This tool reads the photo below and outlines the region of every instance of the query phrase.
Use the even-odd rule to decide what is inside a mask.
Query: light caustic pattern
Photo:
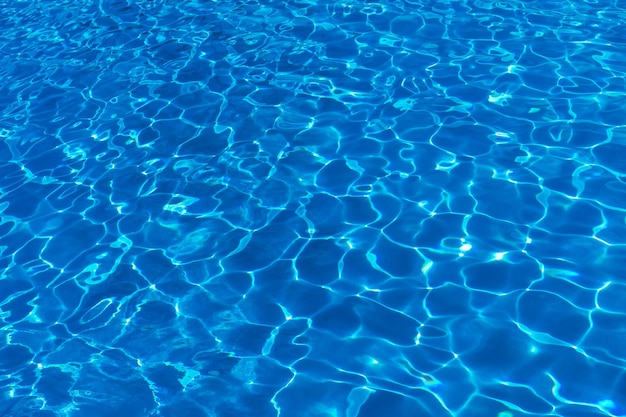
[[[622,416],[626,414],[626,281],[624,277],[626,228],[626,95],[626,10],[614,1],[408,1],[367,2],[267,1],[130,1],[0,1],[0,414],[7,416],[418,416]]]

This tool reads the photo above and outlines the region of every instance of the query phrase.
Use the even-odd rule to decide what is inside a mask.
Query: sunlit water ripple
[[[626,123],[626,6],[619,1],[322,1],[0,0],[0,415],[11,417],[123,417],[150,416],[415,417],[626,416]]]

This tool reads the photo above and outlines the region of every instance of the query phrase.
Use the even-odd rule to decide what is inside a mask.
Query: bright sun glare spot
[[[488,97],[488,102],[500,105],[506,105],[507,101],[508,98],[512,98],[513,97],[509,94],[503,93],[495,93],[495,92]]]
[[[460,248],[461,252],[466,252],[472,249],[472,245],[468,243],[463,243]]]
[[[605,399],[607,400],[602,400],[597,404],[601,407],[606,409],[606,408],[610,409],[615,407],[615,403],[611,400]]]

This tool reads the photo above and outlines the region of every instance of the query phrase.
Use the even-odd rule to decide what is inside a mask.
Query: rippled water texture
[[[626,81],[626,7],[619,1],[388,1],[383,3],[310,1],[35,0],[0,1],[0,415],[12,417],[121,417],[152,416],[413,417],[626,416]]]

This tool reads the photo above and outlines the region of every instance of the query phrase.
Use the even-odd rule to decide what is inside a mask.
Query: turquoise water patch
[[[408,416],[493,417],[549,416],[626,417],[626,279],[626,174],[625,151],[626,8],[618,2],[490,1],[429,2],[420,0],[371,2],[114,0],[99,2],[0,2],[0,394],[0,414],[9,417],[261,416],[346,417]]]

